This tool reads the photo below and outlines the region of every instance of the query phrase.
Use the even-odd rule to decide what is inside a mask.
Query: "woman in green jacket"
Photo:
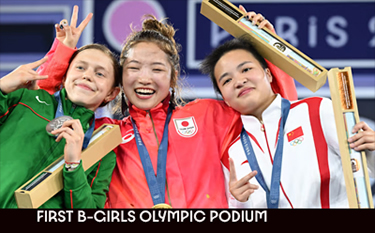
[[[94,111],[114,99],[119,92],[119,83],[121,76],[119,65],[116,58],[109,49],[102,45],[92,44],[80,48],[71,59],[69,68],[64,79],[64,87],[58,94],[52,95],[43,90],[18,89],[25,86],[24,80],[31,80],[30,75],[34,79],[43,78],[34,73],[32,65],[39,65],[45,61],[45,58],[32,64],[22,66],[0,80],[0,208],[17,208],[14,191],[61,156],[64,155],[65,165],[63,169],[64,189],[39,208],[103,208],[106,199],[106,195],[116,161],[114,151],[110,152],[100,161],[87,170],[83,170],[81,162],[81,152],[87,145],[91,136],[94,124]],[[63,115],[70,116],[74,119],[66,121],[61,128],[48,133],[46,131],[46,125],[55,118]]]

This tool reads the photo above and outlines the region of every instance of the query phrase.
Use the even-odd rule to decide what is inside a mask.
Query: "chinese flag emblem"
[[[302,129],[301,125],[300,127],[297,128],[293,130],[288,133],[287,134],[288,142],[289,142],[295,139],[304,135]]]

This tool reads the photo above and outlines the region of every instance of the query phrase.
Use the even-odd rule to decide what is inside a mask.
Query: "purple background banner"
[[[142,16],[146,14],[152,14],[159,18],[168,18],[178,30],[176,34],[176,41],[182,45],[181,58],[181,64],[184,71],[182,75],[190,86],[184,93],[185,98],[216,98],[209,78],[200,74],[198,68],[199,63],[213,48],[227,40],[232,38],[229,34],[200,14],[201,0],[114,1],[108,0],[0,0],[0,76],[4,75],[21,64],[30,62],[41,58],[48,50],[54,38],[54,24],[65,18],[70,20],[73,5],[80,6],[79,23],[90,12],[94,12],[94,17],[85,30],[79,42],[78,47],[91,42],[104,43],[116,53],[120,53],[122,43],[130,32],[130,23],[135,28],[140,28]],[[375,119],[374,107],[375,103],[375,1],[371,0],[354,1],[343,0],[339,1],[335,0],[328,1],[318,0],[313,1],[293,0],[258,0],[244,1],[232,0],[235,5],[243,4],[248,11],[261,12],[274,26],[278,35],[286,40],[327,69],[337,67],[341,68],[352,66],[356,94],[359,102],[360,112],[369,118]],[[299,98],[316,95],[330,97],[328,83],[317,92],[313,93],[296,81]]]

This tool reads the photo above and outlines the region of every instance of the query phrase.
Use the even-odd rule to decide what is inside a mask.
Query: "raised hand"
[[[370,128],[365,122],[361,121],[354,126],[352,130],[352,133],[358,133],[348,139],[349,144],[351,148],[357,151],[368,150],[374,151],[375,149],[375,131]]]
[[[56,38],[67,46],[74,49],[75,48],[82,33],[84,29],[90,21],[93,15],[92,13],[89,13],[86,18],[82,21],[80,25],[77,27],[78,13],[78,7],[76,4],[73,8],[70,27],[68,24],[68,21],[65,19],[61,20],[59,24],[55,24],[56,36]]]
[[[257,189],[259,188],[259,186],[254,184],[252,184],[248,181],[252,178],[257,174],[257,171],[253,171],[239,180],[237,180],[237,178],[234,163],[232,159],[233,158],[229,158],[230,167],[229,188],[230,191],[233,197],[235,197],[238,201],[242,202],[246,202],[251,194]]]
[[[272,24],[267,20],[265,18],[262,14],[251,11],[252,12],[247,12],[245,8],[241,5],[240,4],[239,8],[241,11],[245,13],[248,20],[251,20],[253,25],[256,25],[257,21],[259,23],[258,28],[264,28],[264,27],[269,29],[273,32],[274,32],[274,28]]]
[[[27,64],[22,65],[18,67],[10,73],[2,78],[0,80],[0,87],[1,91],[5,94],[12,92],[21,88],[36,89],[37,89],[35,80],[45,79],[48,78],[48,75],[39,75],[34,69],[38,67],[42,64],[48,60],[48,59],[49,58],[45,57],[37,61]]]

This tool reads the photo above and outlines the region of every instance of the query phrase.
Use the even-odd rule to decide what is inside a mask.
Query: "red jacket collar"
[[[168,94],[168,96],[160,103],[153,108],[149,110],[144,110],[140,109],[134,105],[130,103],[129,104],[129,112],[131,117],[136,121],[137,121],[137,118],[146,116],[148,112],[153,115],[163,112],[166,117],[166,115],[168,110],[170,98],[170,94]]]

